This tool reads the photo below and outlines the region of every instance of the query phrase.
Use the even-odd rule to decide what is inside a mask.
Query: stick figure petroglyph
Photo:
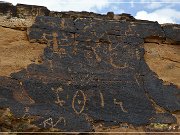
[[[65,101],[64,100],[60,100],[59,93],[63,91],[63,88],[61,87],[56,88],[58,89],[51,88],[53,92],[54,91],[55,92],[57,97],[57,101],[54,102],[62,107],[65,103]]]

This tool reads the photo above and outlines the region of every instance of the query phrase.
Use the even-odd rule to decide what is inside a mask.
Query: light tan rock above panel
[[[38,63],[42,60],[40,60],[40,56],[43,52],[45,47],[45,45],[36,43],[30,43],[27,38],[26,33],[26,31],[20,31],[7,28],[0,27],[0,69],[0,75],[3,76],[8,76],[12,73],[21,70],[30,64],[34,62]]]

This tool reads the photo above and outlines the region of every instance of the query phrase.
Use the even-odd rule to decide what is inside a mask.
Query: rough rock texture
[[[38,16],[45,16],[49,15],[49,11],[50,12],[46,7],[40,6],[27,5],[21,4],[17,4],[16,9],[16,16],[22,18],[27,18],[31,17],[30,18]]]
[[[16,10],[16,8],[12,5],[14,4],[3,2],[0,1],[0,14],[2,15],[11,16],[15,16]]]
[[[9,28],[19,30],[23,30],[23,31],[27,30],[27,27],[29,27],[34,23],[34,19],[31,19],[27,18],[29,19],[19,18],[15,17],[9,18],[6,16],[0,16],[0,26],[5,28]]]
[[[171,75],[163,77],[163,75],[154,64],[158,58],[169,59],[170,55],[166,56],[161,50],[157,50],[153,51],[153,46],[162,48],[162,43],[165,48],[175,51],[169,44],[175,44],[178,50],[179,40],[179,33],[180,25],[174,25],[162,26],[156,22],[136,20],[131,16],[127,14],[117,15],[110,13],[106,15],[96,15],[93,17],[85,17],[84,15],[93,13],[78,13],[74,12],[64,13],[63,12],[57,13],[50,12],[49,14],[39,14],[45,16],[33,15],[37,16],[32,26],[27,29],[27,34],[28,40],[32,43],[46,44],[42,57],[42,64],[34,63],[30,64],[19,72],[13,73],[8,77],[6,76],[0,77],[0,107],[9,108],[18,117],[27,117],[32,116],[36,117],[34,124],[44,128],[57,128],[63,131],[97,131],[94,125],[97,123],[102,123],[106,126],[114,126],[124,122],[136,126],[147,125],[151,123],[172,124],[177,124],[177,118],[171,113],[177,113],[180,109],[180,92],[178,88],[179,83],[178,81],[179,77],[178,73],[174,74],[175,80],[171,79]],[[179,72],[179,53],[176,54],[171,51],[176,68],[171,73]],[[30,12],[23,9],[21,18],[26,17]],[[40,7],[28,6],[24,6],[33,9],[37,9]],[[170,84],[165,84],[163,80],[170,82]],[[169,65],[160,60],[163,64],[161,65]],[[155,52],[158,56],[153,54],[151,51]],[[57,16],[63,14],[68,16]],[[145,48],[147,52],[145,56]]]
[[[180,44],[180,31],[179,33],[180,30],[179,25],[175,24],[173,25],[166,25],[162,26],[164,32],[166,36],[166,39],[169,43],[174,44]]]
[[[27,38],[26,32],[24,31],[19,31],[7,28],[0,27],[0,69],[0,75],[3,76],[8,76],[12,73],[19,71],[26,67],[33,62],[38,64],[41,60],[40,55],[43,54],[43,51],[46,46],[42,44],[34,43],[30,43]]]
[[[146,52],[145,57],[146,61],[152,71],[153,70],[159,77],[159,78],[163,80],[165,85],[166,83],[168,86],[171,82],[172,83],[176,85],[180,88],[180,80],[179,82],[180,76],[180,71],[179,73],[180,67],[180,46],[178,45],[161,44],[153,43],[145,43],[144,45]]]

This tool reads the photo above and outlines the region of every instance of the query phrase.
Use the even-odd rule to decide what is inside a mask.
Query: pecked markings
[[[57,125],[60,129],[62,128],[66,131],[92,131],[92,126],[87,119],[86,114],[95,121],[100,120],[107,122],[115,121],[118,122],[127,122],[136,125],[148,124],[151,118],[156,116],[155,109],[146,95],[147,93],[162,107],[169,111],[175,111],[180,110],[179,99],[176,95],[179,93],[177,88],[173,86],[163,86],[162,82],[155,75],[148,67],[144,60],[143,37],[156,36],[164,37],[163,31],[158,23],[137,23],[118,21],[106,21],[87,19],[78,19],[74,23],[72,19],[45,17],[37,17],[34,25],[29,29],[28,36],[30,41],[35,42],[47,42],[43,57],[45,61],[40,65],[33,64],[28,66],[27,70],[12,74],[11,77],[22,81],[23,88],[27,91],[28,95],[36,102],[33,105],[29,106],[31,111],[30,115],[38,115],[42,117],[41,126],[43,122],[50,126]],[[67,121],[75,122],[79,125],[65,124],[61,123],[62,118]],[[61,91],[54,91],[61,87]],[[6,88],[3,84],[2,91]],[[175,119],[170,122],[176,122]],[[170,114],[171,118],[175,117]],[[159,120],[157,116],[155,120]],[[60,121],[60,125],[56,124]],[[10,96],[9,99],[14,98]],[[40,107],[33,107],[38,105]],[[53,124],[48,124],[53,122]]]

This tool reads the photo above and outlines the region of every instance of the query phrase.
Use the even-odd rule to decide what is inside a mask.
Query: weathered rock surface
[[[13,5],[13,4],[5,2],[0,1],[0,14],[3,15],[11,16],[15,16],[16,9]]]
[[[145,43],[144,46],[146,51],[145,55],[145,59],[147,63],[151,70],[153,70],[158,76],[158,77],[164,81],[164,84],[168,85],[171,83],[175,84],[176,85],[180,88],[180,82],[179,80],[180,74],[179,70],[180,66],[180,46],[178,45],[171,45],[163,43],[158,44],[156,43]]]
[[[43,60],[41,64],[34,63],[29,65],[24,69],[18,72],[10,74],[10,77],[0,77],[0,107],[9,107],[17,117],[39,116],[34,122],[38,126],[46,128],[58,128],[64,131],[94,131],[94,123],[99,121],[107,125],[116,125],[120,123],[128,123],[134,125],[146,125],[152,123],[163,123],[168,124],[177,123],[176,118],[171,114],[180,110],[180,92],[177,86],[172,84],[166,85],[147,64],[145,58],[145,48],[152,45],[146,42],[154,42],[157,46],[157,42],[163,43],[167,45],[167,43],[179,45],[179,31],[180,25],[174,25],[162,26],[155,22],[136,20],[129,15],[125,14],[126,18],[112,18],[106,19],[95,17],[87,18],[73,12],[72,16],[67,13],[70,16],[64,16],[52,17],[55,16],[51,11],[49,16],[34,15],[37,16],[34,23],[27,31],[28,40],[33,43],[47,44],[42,55]],[[179,85],[177,79],[174,84]],[[30,13],[28,9],[26,16]],[[159,108],[164,111],[158,111]]]
[[[26,68],[29,64],[33,63],[37,63],[38,64],[41,60],[40,55],[42,55],[45,47],[46,47],[46,45],[35,43],[31,43],[28,41],[26,31],[19,31],[7,28],[0,27],[0,69],[0,75],[3,76],[10,76],[10,74],[21,70],[24,68]]]
[[[166,36],[166,40],[167,39],[169,43],[174,44],[180,44],[180,35],[179,30],[180,32],[180,26],[176,24],[173,25],[169,24],[170,25],[166,25],[162,26],[164,32]]]

